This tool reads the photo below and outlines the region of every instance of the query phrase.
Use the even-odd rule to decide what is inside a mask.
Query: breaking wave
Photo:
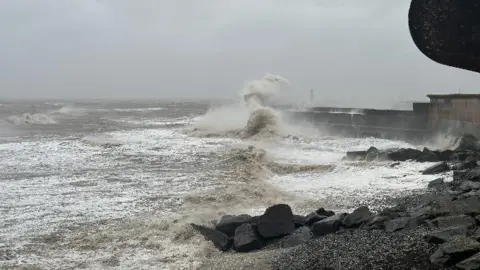
[[[53,119],[47,115],[38,113],[34,114],[25,113],[21,115],[17,115],[11,116],[6,120],[9,122],[16,125],[39,125],[54,124],[56,123],[54,119]]]
[[[241,101],[230,105],[212,108],[205,114],[195,119],[191,126],[186,129],[186,133],[191,136],[204,137],[232,137],[242,139],[268,139],[278,137],[296,136],[300,134],[310,136],[318,134],[318,130],[311,126],[303,125],[301,127],[293,125],[278,111],[269,106],[273,100],[282,88],[289,85],[289,80],[277,75],[268,74],[260,80],[255,80],[246,84],[244,88],[240,91]]]

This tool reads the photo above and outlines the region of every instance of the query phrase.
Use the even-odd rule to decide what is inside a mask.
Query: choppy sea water
[[[0,268],[77,269],[194,269],[200,265],[203,259],[223,256],[189,228],[188,222],[208,223],[225,213],[261,213],[268,204],[274,202],[290,203],[297,213],[306,213],[320,207],[341,211],[351,210],[360,204],[379,204],[383,196],[403,196],[409,192],[423,189],[434,176],[424,176],[419,172],[430,164],[404,162],[393,169],[388,162],[361,163],[341,160],[347,150],[362,150],[374,145],[378,148],[415,147],[404,142],[368,138],[364,139],[341,138],[323,135],[321,128],[310,127],[290,137],[271,139],[244,139],[218,132],[216,136],[193,136],[185,131],[197,118],[207,113],[217,125],[244,126],[249,116],[234,113],[235,109],[207,112],[211,104],[195,102],[3,102],[0,108]],[[250,145],[265,152],[269,163],[286,169],[276,171],[245,156]]]

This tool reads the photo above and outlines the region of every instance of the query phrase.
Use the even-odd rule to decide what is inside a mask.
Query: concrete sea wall
[[[428,128],[428,117],[426,113],[419,113],[414,111],[396,110],[381,110],[367,109],[345,108],[321,107],[314,107],[304,111],[285,110],[287,116],[297,121],[305,121],[321,128],[333,134],[351,137],[374,137],[412,141],[421,141],[429,138],[432,134],[432,130]]]

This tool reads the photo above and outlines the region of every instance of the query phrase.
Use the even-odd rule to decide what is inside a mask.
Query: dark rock
[[[407,226],[407,224],[410,219],[411,218],[405,217],[400,217],[402,218],[398,218],[391,220],[387,221],[384,223],[385,231],[388,232],[394,232],[403,229]]]
[[[480,214],[480,201],[479,197],[475,196],[458,201],[460,202],[458,203],[465,203],[466,205],[465,214],[474,216]]]
[[[303,244],[309,240],[313,237],[312,233],[308,227],[302,227],[297,229],[296,229],[292,234],[285,237],[282,241],[281,247],[286,248],[288,248]]]
[[[336,214],[336,215],[326,218],[313,224],[311,228],[312,233],[316,236],[321,236],[332,233],[336,232],[339,228],[345,216],[345,214]]]
[[[468,173],[471,171],[467,170],[456,170],[458,171],[453,171],[453,181],[456,182],[460,182],[467,179]]]
[[[435,252],[435,259],[437,262],[442,262],[447,265],[453,265],[462,261],[480,251],[480,243],[472,239],[460,236],[458,236],[445,243],[441,244],[439,247],[439,251]]]
[[[480,167],[477,167],[471,170],[467,171],[463,178],[464,180],[477,181],[477,182],[480,181]]]
[[[310,226],[316,222],[324,219],[328,217],[327,216],[323,216],[318,214],[315,212],[313,212],[306,216],[306,223],[304,223],[308,226]]]
[[[450,150],[446,150],[442,151],[433,151],[437,156],[440,160],[441,161],[451,161],[453,158],[455,154],[454,151]]]
[[[334,215],[336,214],[332,211],[325,210],[324,208],[320,208],[315,211],[318,215],[323,216],[325,216],[329,217]]]
[[[351,228],[358,227],[365,223],[369,221],[373,214],[369,209],[367,206],[362,206],[353,211],[352,213],[347,215],[342,221],[342,225],[348,228]]]
[[[445,183],[443,178],[437,178],[437,179],[430,181],[428,185],[428,188],[434,188],[436,189],[441,188],[445,186]]]
[[[440,161],[440,160],[436,153],[432,151],[425,147],[422,152],[422,153],[419,154],[416,160],[420,162],[436,162]]]
[[[264,246],[260,238],[256,233],[252,225],[247,223],[241,225],[236,229],[234,238],[234,242],[235,250],[239,252],[248,252],[254,250],[260,249]]]
[[[191,223],[192,228],[204,236],[205,240],[212,241],[215,247],[222,251],[226,251],[230,248],[232,243],[231,238],[228,237],[225,233],[203,226]]]
[[[423,174],[426,175],[436,174],[445,172],[451,170],[446,162],[439,162],[429,167],[423,171]]]
[[[290,234],[294,231],[295,227],[293,220],[293,214],[291,209],[289,205],[283,204],[278,204],[267,208],[264,214],[259,218],[258,223],[258,230],[261,236],[266,239],[273,238]]]
[[[431,202],[430,205],[431,209],[430,214],[433,217],[444,216],[459,215],[464,214],[469,215],[473,215],[480,214],[480,200],[476,197],[469,197],[469,198],[457,200],[452,201],[451,199],[441,199]]]
[[[454,226],[452,227],[448,227],[438,231],[430,233],[424,236],[424,239],[428,242],[434,244],[441,244],[446,242],[458,236],[466,236],[468,231],[468,228],[464,226]]]
[[[395,161],[397,161],[416,160],[418,157],[422,152],[421,151],[417,149],[405,148],[401,148],[388,153],[387,156],[390,160]]]
[[[475,219],[469,216],[465,215],[455,215],[457,216],[453,216],[439,217],[433,220],[432,219],[433,224],[439,228],[445,228],[455,226],[461,226],[470,229],[474,228],[476,225]]]
[[[463,192],[468,192],[472,190],[476,190],[480,189],[480,182],[467,181],[463,181],[458,188],[460,190]]]
[[[480,241],[480,229],[477,229],[474,233],[469,236],[471,238],[477,241]]]
[[[351,160],[365,160],[366,156],[369,153],[366,151],[348,151],[346,154],[346,159]]]
[[[460,269],[471,270],[475,270],[480,269],[480,253],[477,253],[467,259],[464,260],[457,264],[456,265],[457,268]]]
[[[430,256],[430,260],[432,264],[441,265],[445,265],[449,261],[450,257],[447,255],[439,248]]]
[[[215,227],[215,229],[224,233],[229,236],[233,236],[235,233],[236,228],[245,223],[247,223],[251,220],[252,216],[244,214],[246,215],[240,215],[236,216],[232,215],[226,215],[222,216],[220,220],[218,222]]]
[[[459,151],[463,151],[468,150],[475,151],[479,150],[479,147],[478,140],[474,135],[470,134],[465,134],[459,138],[459,141],[458,146],[454,151],[458,152]]]
[[[469,156],[462,162],[458,162],[452,165],[451,168],[453,170],[468,170],[477,167],[477,160],[475,157]]]
[[[364,228],[368,230],[383,229],[384,229],[384,223],[389,220],[390,220],[390,218],[386,216],[374,216],[369,222],[365,224]]]
[[[372,146],[367,151],[367,155],[366,153],[365,160],[368,161],[372,161],[376,159],[378,159],[380,151],[376,148]]]
[[[386,208],[380,212],[379,215],[382,216],[386,216],[390,218],[391,219],[393,219],[401,217],[405,217],[407,215],[403,210],[405,209],[398,209]]]
[[[390,167],[393,168],[401,164],[399,163],[401,162],[395,162],[391,164]]]
[[[294,223],[296,228],[302,227],[306,225],[306,221],[307,221],[306,217],[299,215],[294,215],[293,218]]]

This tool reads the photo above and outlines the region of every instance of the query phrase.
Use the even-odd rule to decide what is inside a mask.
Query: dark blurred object
[[[409,29],[414,42],[422,53],[432,60],[441,64],[464,69],[480,73],[480,0],[412,0],[409,11]]]

